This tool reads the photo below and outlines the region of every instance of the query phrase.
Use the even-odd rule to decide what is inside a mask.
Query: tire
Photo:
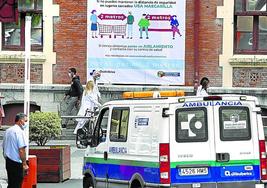
[[[86,176],[84,176],[83,181],[83,188],[94,188],[93,181],[92,177]]]
[[[131,188],[142,188],[142,187],[139,181],[138,180],[134,180],[131,185]]]

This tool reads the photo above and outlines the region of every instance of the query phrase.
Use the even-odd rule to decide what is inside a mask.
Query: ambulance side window
[[[251,129],[249,112],[249,108],[247,107],[220,107],[219,111],[220,125],[220,139],[223,141],[233,141],[246,140],[250,140],[251,138]]]
[[[175,116],[176,122],[176,141],[179,142],[204,142],[208,140],[208,132],[207,113],[207,109],[205,108],[189,108],[185,109],[177,109],[176,112],[176,118]]]
[[[96,127],[95,127],[93,135],[94,135],[94,139],[92,141],[92,146],[97,146],[99,143],[104,142],[106,141],[106,137],[108,121],[109,112],[109,108],[105,108],[103,109],[102,109],[99,115],[97,120]]]
[[[119,142],[126,142],[127,140],[128,125],[129,119],[129,108],[113,108],[112,113],[111,119],[110,134],[110,141]]]

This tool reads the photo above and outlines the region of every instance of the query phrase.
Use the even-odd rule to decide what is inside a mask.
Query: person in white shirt
[[[97,100],[101,102],[101,95],[99,91],[97,80],[99,80],[101,75],[102,74],[98,71],[94,70],[92,73],[93,81],[94,81],[94,85],[93,92],[97,94]]]
[[[24,132],[25,122],[27,122],[27,117],[24,113],[20,113],[16,115],[15,120],[15,125],[7,129],[4,136],[3,143],[3,154],[6,161],[6,166],[8,181],[8,188],[21,188],[22,183],[24,175],[27,174],[28,168],[29,168],[26,162],[26,147],[28,147],[25,136]]]
[[[200,82],[200,85],[197,90],[197,94],[195,95],[200,96],[208,96],[208,92],[207,91],[209,83],[209,79],[207,77],[203,77]]]
[[[98,92],[100,92],[94,87],[98,87],[94,85],[94,81],[92,80],[91,80],[87,82],[87,83],[82,96],[81,106],[77,116],[90,116],[94,112],[96,107],[100,107],[101,105],[98,101],[98,96],[99,96]],[[78,121],[78,122],[74,131],[74,134],[76,134],[78,129],[83,127],[86,122],[86,119],[82,118],[77,118],[76,121]]]

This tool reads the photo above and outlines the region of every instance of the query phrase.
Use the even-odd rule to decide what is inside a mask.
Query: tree
[[[57,113],[49,112],[44,112],[36,111],[38,112],[30,113],[29,132],[29,136],[30,142],[34,141],[38,146],[44,146],[48,141],[49,140],[53,138],[56,138],[61,135],[61,120],[58,114]]]

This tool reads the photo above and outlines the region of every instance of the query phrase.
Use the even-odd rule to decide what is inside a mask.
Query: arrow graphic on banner
[[[171,17],[171,15],[147,15],[146,18],[151,21],[170,21]],[[148,31],[164,32],[168,32],[172,31],[171,29],[155,28],[149,28]]]
[[[126,16],[123,14],[103,14],[101,13],[98,17],[100,18],[98,19],[105,20],[122,20],[122,21],[126,19]]]
[[[171,15],[148,15],[145,17],[149,20],[156,21],[170,21],[171,17]]]

